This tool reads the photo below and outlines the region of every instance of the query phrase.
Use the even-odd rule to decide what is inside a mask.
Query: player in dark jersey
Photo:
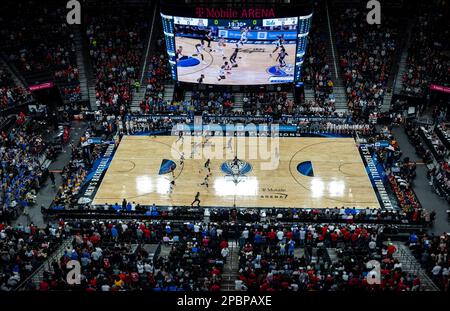
[[[211,53],[211,42],[213,39],[213,37],[211,29],[208,29],[205,33],[205,34],[202,40],[202,45],[204,40],[205,41],[209,43],[208,44],[207,46],[210,50]]]
[[[203,50],[204,52],[205,50],[203,42],[202,42],[195,45],[196,51],[196,53],[191,55],[196,57],[200,56],[201,59],[203,64],[207,64],[206,63],[204,60]]]
[[[197,79],[197,83],[202,84],[204,80],[205,77],[204,74],[201,74],[199,78]]]
[[[198,191],[196,195],[195,194],[195,198],[194,200],[191,204],[192,207],[195,203],[197,203],[197,207],[199,207],[201,202],[199,198],[200,197],[200,193]]]
[[[272,57],[272,53],[273,54],[277,51],[278,51],[279,48],[283,48],[284,46],[284,35],[281,35],[276,38],[278,38],[275,42],[276,47],[275,48],[271,54],[270,52],[270,57]]]
[[[177,62],[185,57],[183,54],[183,48],[184,47],[180,46],[179,47],[176,51],[176,60]]]
[[[238,65],[236,61],[236,60],[239,50],[240,49],[236,48],[233,53],[230,57],[230,62],[234,68],[238,67]]]
[[[279,60],[280,68],[282,68],[286,66],[285,57],[288,56],[284,47],[282,47],[281,50],[278,55],[277,60],[278,62]]]

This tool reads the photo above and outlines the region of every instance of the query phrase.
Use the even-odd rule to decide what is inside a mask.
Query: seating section
[[[236,290],[248,290],[260,292],[289,291],[323,291],[352,290],[389,291],[418,290],[420,283],[418,277],[403,271],[400,264],[393,257],[396,248],[379,234],[376,226],[369,227],[352,225],[308,225],[300,224],[287,228],[272,226],[256,226],[252,229],[245,228],[239,241],[241,245],[239,278],[236,282]],[[369,284],[366,277],[369,271],[367,260],[376,260],[381,263],[381,284]],[[331,259],[329,251],[332,247],[334,253]]]
[[[0,21],[1,37],[4,43],[4,48],[9,59],[30,84],[34,84],[38,81],[43,83],[53,79],[60,88],[64,99],[80,100],[79,79],[79,73],[76,61],[76,55],[73,31],[66,21],[65,7],[56,1],[49,1],[46,6],[38,6],[16,1],[6,0],[5,7],[5,18]]]
[[[450,83],[450,57],[448,53],[450,48],[450,44],[446,38],[450,35],[448,27],[449,12],[444,7],[440,10],[435,8],[427,7],[427,3],[414,22],[411,39],[411,43],[408,52],[407,65],[407,69],[402,78],[403,86],[402,92],[407,95],[418,97],[422,97],[427,94],[430,84],[447,85]]]
[[[0,178],[1,182],[0,195],[0,220],[10,220],[16,218],[24,207],[34,203],[35,195],[39,188],[43,175],[43,170],[38,156],[44,151],[45,143],[41,134],[33,133],[25,127],[17,126],[7,134],[3,132],[0,138]]]
[[[25,227],[21,225],[16,227],[12,227],[0,222],[0,250],[1,254],[0,277],[0,291],[10,292],[16,289],[23,282],[37,269],[41,266],[44,261],[55,251],[62,239],[62,230],[56,227],[50,226],[46,228],[40,229],[35,226],[31,225]]]
[[[315,101],[310,103],[306,103],[305,107],[312,107],[308,110],[315,111],[322,110],[325,114],[334,112],[335,109],[334,104],[335,100],[333,92],[334,83],[331,74],[330,66],[332,60],[328,59],[327,51],[329,39],[329,35],[327,27],[325,6],[325,1],[315,2],[314,11],[314,17],[309,34],[308,46],[302,69],[303,71],[303,78],[306,85],[313,88],[315,97]]]
[[[143,11],[138,11],[130,9],[111,7],[107,9],[97,10],[92,9],[88,14],[86,35],[89,41],[89,51],[94,69],[94,73],[96,81],[96,96],[97,106],[110,112],[118,112],[123,114],[129,110],[133,96],[133,91],[139,88],[139,73],[144,47],[145,37],[148,31],[148,25],[149,19],[147,14]]]
[[[0,69],[0,111],[4,109],[13,107],[18,104],[26,102],[30,97],[30,95],[28,91],[22,87],[15,85],[14,81],[9,73]]]
[[[398,46],[398,19],[393,16],[384,16],[382,25],[369,25],[366,21],[366,13],[355,8],[349,8],[335,13],[334,20],[338,51],[339,51],[340,67],[342,73],[348,99],[348,106],[355,116],[361,116],[366,117],[373,111],[378,109],[382,104],[391,70],[395,50]]]

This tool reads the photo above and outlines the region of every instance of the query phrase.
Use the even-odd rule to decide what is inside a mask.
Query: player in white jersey
[[[183,166],[184,164],[185,157],[183,152],[182,154],[181,152],[180,161],[180,166]]]
[[[217,48],[213,51],[216,52],[220,52],[222,56],[223,59],[226,59],[224,52],[224,47],[226,46],[225,41],[226,40],[222,37],[220,37],[217,43]]]
[[[232,145],[233,141],[233,139],[234,138],[230,137],[227,144],[227,148],[231,150],[233,149]]]
[[[204,57],[203,53],[205,50],[204,44],[203,43],[203,39],[202,42],[195,45],[196,51],[196,53],[191,55],[195,57],[201,56],[200,57],[201,59],[203,64],[206,64],[205,60],[204,62]]]
[[[208,29],[202,41],[202,44],[204,44],[203,40],[208,42],[207,48],[208,47],[210,52],[212,51],[211,46],[211,41],[213,40],[213,36],[212,31],[211,29]]]
[[[279,61],[280,68],[282,68],[286,66],[285,57],[288,56],[284,47],[282,47],[281,50],[278,55],[277,60],[278,61]]]
[[[272,53],[271,53],[270,52],[270,56],[271,58],[273,53],[274,54],[277,50],[278,51],[279,48],[283,48],[284,43],[285,39],[284,41],[284,35],[280,35],[279,37],[278,35],[278,39],[275,42],[276,47],[275,48]]]
[[[231,74],[231,72],[232,66],[227,62],[226,62],[220,67],[219,72],[218,81],[220,81],[224,79],[226,79],[226,74]]]
[[[222,79],[226,79],[225,69],[225,65],[222,65],[219,70],[218,77],[218,81],[221,81]]]
[[[239,46],[239,45],[243,46],[245,42],[246,44],[248,40],[248,35],[249,31],[248,28],[244,28],[241,32],[241,36],[240,40],[236,44],[237,49]]]
[[[205,185],[208,189],[209,185],[209,178],[210,174],[207,174],[204,179],[204,182],[200,184],[203,185]]]
[[[176,51],[176,60],[177,62],[183,58],[184,57],[183,52],[183,48],[184,47],[180,46],[179,47]]]

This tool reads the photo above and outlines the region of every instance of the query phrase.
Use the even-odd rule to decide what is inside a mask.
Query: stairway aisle
[[[304,91],[305,97],[305,102],[312,101],[316,100],[315,99],[315,95],[314,90],[310,87],[305,85]]]
[[[412,33],[413,23],[408,24],[407,32],[407,36],[406,43],[403,49],[399,64],[399,66],[395,81],[394,80],[393,94],[400,94],[403,88],[403,81],[402,76],[406,73],[407,69],[407,65],[408,51],[411,45],[411,39]]]
[[[344,86],[334,86],[333,91],[334,91],[335,101],[335,107],[337,112],[345,112],[348,110],[347,97],[346,91]]]
[[[80,91],[81,89],[82,100],[90,100],[91,109],[95,107],[95,99],[94,102],[91,101],[90,92],[88,85],[88,81],[83,50],[84,52],[83,43],[83,39],[80,26],[76,26],[74,32],[74,40],[76,48],[76,56],[77,66],[79,73]]]
[[[141,86],[139,90],[136,92],[137,91],[133,91],[133,97],[131,105],[131,110],[133,113],[138,112],[140,112],[140,103],[144,100],[146,92],[146,86]]]
[[[172,102],[172,101],[174,97],[175,88],[175,84],[172,82],[168,82],[170,83],[166,83],[164,89],[164,100],[168,102]]]
[[[227,258],[227,261],[223,268],[222,281],[221,287],[223,291],[235,291],[235,280],[237,279],[239,266],[239,246],[236,241],[229,241],[229,248],[230,252]]]
[[[428,291],[440,291],[438,287],[434,283],[427,274],[421,267],[419,263],[405,244],[401,243],[394,243],[398,251],[392,256],[396,259],[402,264],[402,271],[415,275],[419,277],[421,282],[421,290]]]
[[[348,111],[348,102],[347,98],[346,89],[340,73],[339,64],[339,54],[337,49],[335,35],[333,31],[333,26],[331,22],[331,15],[328,7],[328,3],[326,3],[326,8],[327,16],[326,23],[323,24],[322,27],[326,27],[327,34],[329,38],[327,45],[327,57],[330,61],[329,65],[332,75],[334,85],[333,90],[335,101],[335,105],[336,111],[344,113]]]
[[[22,77],[17,76],[15,72],[12,70],[11,69],[1,55],[0,56],[0,71],[3,71],[9,73],[15,85],[24,88],[26,88],[26,86],[24,83],[24,78]]]
[[[44,280],[44,272],[54,273],[52,263],[55,262],[59,263],[60,259],[64,254],[68,250],[72,249],[72,245],[73,237],[71,236],[64,240],[54,253],[46,259],[40,267],[31,275],[27,279],[21,280],[22,282],[16,290],[20,291],[22,290],[26,290],[26,286],[31,282],[35,287],[39,286],[39,283]]]
[[[244,94],[242,93],[234,93],[234,104],[233,111],[238,112],[238,111],[242,112],[243,110],[243,102]]]

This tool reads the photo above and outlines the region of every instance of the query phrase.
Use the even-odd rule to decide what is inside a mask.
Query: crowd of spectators
[[[371,25],[366,22],[366,13],[355,8],[348,8],[343,11],[338,11],[335,19],[337,43],[340,59],[340,67],[343,74],[344,82],[348,99],[348,108],[353,111],[355,116],[366,116],[371,112],[378,109],[381,105],[383,101],[396,47],[398,44],[398,38],[397,27],[398,19],[387,15],[383,16],[383,23],[380,25]]]
[[[121,291],[128,290],[177,291],[216,291],[220,289],[220,276],[222,272],[222,268],[228,254],[227,227],[216,224],[188,223],[181,225],[175,225],[162,221],[133,221],[89,221],[61,222],[60,226],[74,233],[72,245],[68,247],[58,262],[52,263],[52,271],[47,271],[44,275],[44,279],[38,284],[30,284],[29,288],[44,290],[64,290],[69,288],[90,291]],[[70,287],[64,280],[67,273],[66,264],[69,260],[79,260],[81,264],[81,284]],[[154,253],[144,245],[163,243],[164,250]]]
[[[431,225],[434,219],[432,216],[433,212],[429,212],[423,209],[420,213],[413,210],[405,211],[370,208],[361,209],[340,207],[335,208],[315,209],[301,209],[297,208],[285,209],[270,209],[262,213],[258,210],[215,209],[211,211],[211,221],[219,222],[224,221],[234,221],[257,222],[265,220],[269,220],[273,222],[283,221],[288,222],[348,223],[374,223],[392,225],[403,223]]]
[[[30,98],[29,92],[25,89],[19,86],[16,86],[10,74],[6,71],[0,70],[0,111],[7,108],[14,106],[25,101]]]
[[[80,85],[78,84],[76,85],[71,85],[73,86],[67,85],[62,87],[61,90],[62,95],[63,99],[68,101],[71,102],[76,102],[81,100],[82,98]]]
[[[29,276],[55,251],[61,241],[63,236],[61,230],[55,226],[48,226],[42,230],[32,224],[25,226],[19,224],[14,227],[12,227],[0,222],[0,291],[13,291]]]
[[[419,235],[415,233],[412,233],[409,238],[409,247],[420,263],[423,269],[424,269],[428,272],[435,284],[443,291],[448,292],[450,289],[450,281],[449,277],[450,267],[450,258],[449,254],[450,244],[450,237],[448,233],[445,232],[440,235]]]
[[[291,115],[296,113],[296,105],[293,99],[288,99],[288,92],[260,92],[258,93],[250,93],[244,94],[243,101],[243,106],[244,112],[250,115],[256,116],[263,115],[272,115],[291,114]]]
[[[7,133],[2,132],[0,136],[0,178],[1,182],[0,193],[0,219],[9,220],[17,217],[21,210],[34,203],[35,195],[40,186],[41,179],[43,175],[43,170],[39,161],[39,156],[44,147],[43,136],[37,133],[32,133],[23,126],[17,126]]]
[[[156,41],[156,45],[150,56],[148,58],[148,65],[145,78],[147,83],[145,96],[144,100],[140,104],[141,112],[146,113],[155,113],[169,111],[173,112],[180,111],[180,108],[167,108],[164,106],[171,105],[164,100],[164,87],[165,83],[171,80],[171,73],[166,50],[164,37],[160,36]]]
[[[436,136],[436,131],[432,130],[432,126],[428,131],[425,126],[421,128],[410,122],[408,122],[405,128],[409,140],[415,148],[418,156],[420,156],[427,165],[428,169],[427,175],[430,180],[429,183],[437,194],[449,202],[450,202],[450,169],[449,162],[450,164],[449,151],[443,143],[441,137]],[[427,146],[424,141],[424,139],[428,140]],[[429,148],[434,148],[433,153]],[[422,136],[418,133],[422,130]]]
[[[450,169],[449,160],[447,159],[439,162],[435,165],[428,171],[428,175],[430,179],[430,184],[433,188],[437,194],[444,198],[446,201],[450,203]]]
[[[94,73],[96,81],[96,106],[111,112],[119,112],[123,115],[129,109],[132,99],[134,90],[139,89],[139,69],[144,48],[144,39],[148,29],[148,21],[146,11],[138,11],[130,9],[109,7],[100,11],[93,11],[88,14],[86,34],[89,42],[89,51],[94,69]]]
[[[84,146],[83,144],[91,137],[92,129],[88,129],[85,134],[85,135],[80,138],[80,142],[78,145],[70,144],[72,154],[70,160],[61,172],[62,184],[58,189],[56,196],[53,200],[52,204],[53,208],[65,208],[69,209],[77,204],[77,197],[85,181],[87,175],[95,160],[101,156],[106,148],[106,145],[101,144],[89,145]]]
[[[435,157],[438,161],[442,160],[449,153],[446,147],[441,139],[438,135],[435,129],[435,126],[431,125],[426,125],[422,126],[418,125],[420,126],[418,130],[419,134],[421,132],[422,136],[426,143],[428,147],[432,152]]]
[[[4,3],[6,11],[2,20],[1,31],[1,36],[10,61],[14,64],[25,77],[33,75],[37,73],[47,73],[54,79],[56,83],[61,83],[69,86],[75,89],[79,84],[79,74],[76,59],[75,45],[73,32],[67,23],[65,18],[66,14],[65,7],[61,6],[55,1],[49,1],[45,6],[37,5],[35,1],[22,2],[12,1],[6,1],[9,3]]]
[[[415,21],[413,26],[410,46],[408,51],[407,66],[406,71],[402,77],[403,85],[403,93],[413,96],[424,97],[431,83],[442,85],[446,85],[450,83],[450,54],[449,56],[450,45],[447,39],[450,35],[450,31],[448,25],[449,13],[448,4],[442,3],[442,8],[427,8],[424,2],[425,7],[421,11]]]
[[[397,260],[393,258],[396,248],[389,240],[384,237],[383,228],[377,225],[369,226],[351,224],[337,225],[328,224],[306,225],[300,224],[289,227],[262,225],[256,225],[243,230],[240,242],[241,248],[239,266],[239,277],[236,281],[236,290],[246,290],[263,292],[284,291],[338,291],[343,290],[378,291],[416,291],[420,289],[420,279],[402,270],[402,266]],[[381,278],[381,284],[371,284],[367,281],[370,268],[367,264],[371,260],[377,260],[380,264]],[[332,259],[326,248],[335,248],[336,253]]]
[[[321,109],[324,111],[333,112],[335,109],[334,104],[335,100],[333,92],[333,88],[334,84],[331,76],[330,65],[331,60],[327,57],[328,43],[329,40],[328,31],[325,27],[326,24],[324,10],[323,6],[325,5],[325,1],[315,2],[314,11],[314,18],[309,33],[308,44],[304,63],[302,67],[304,80],[306,85],[314,90],[315,101],[313,102],[306,103],[306,107],[312,106],[315,108],[308,109],[312,111]]]
[[[402,153],[392,133],[388,127],[384,127],[383,131],[384,139],[388,142],[389,146],[382,148],[376,149],[376,156],[377,162],[381,164],[386,173],[386,177],[395,196],[400,208],[406,213],[410,213],[411,216],[414,222],[423,217],[426,217],[428,223],[430,222],[430,218],[434,218],[434,212],[425,211],[422,207],[413,189],[414,181],[416,177],[416,163],[407,157],[402,158]]]

